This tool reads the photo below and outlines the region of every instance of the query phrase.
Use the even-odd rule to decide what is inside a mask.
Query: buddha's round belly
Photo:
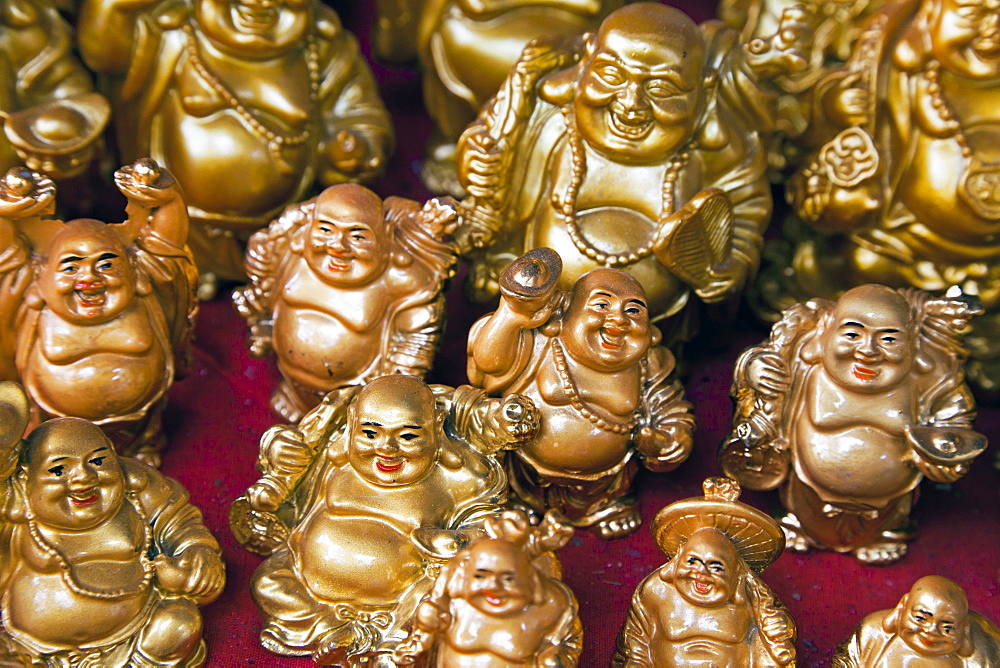
[[[347,329],[340,320],[314,310],[283,305],[276,310],[273,337],[279,367],[283,374],[302,384],[317,390],[329,390],[351,381],[368,369],[379,348],[378,328],[365,335]]]
[[[570,406],[552,407],[543,407],[543,418],[538,436],[521,448],[525,454],[543,467],[566,473],[592,474],[606,471],[621,462],[630,447],[629,434],[616,434],[598,428]]]
[[[577,215],[578,227],[584,239],[600,252],[614,255],[631,253],[648,242],[655,232],[654,223],[637,212],[621,207],[601,207]],[[674,313],[685,303],[689,289],[654,256],[648,255],[635,262],[617,267],[634,276],[644,288],[651,317]],[[601,266],[578,249],[569,235],[565,224],[556,219],[539,222],[533,247],[547,246],[556,250],[563,260],[563,272],[560,278],[560,289],[570,290],[577,279],[588,271]]]
[[[810,482],[841,497],[860,499],[876,499],[895,496],[911,488],[921,474],[903,459],[907,451],[905,442],[901,436],[894,436],[881,430],[870,428],[854,428],[838,432],[820,432],[809,429],[799,429],[795,452],[798,467]]]
[[[405,589],[422,575],[420,556],[407,536],[385,523],[373,518],[340,516],[322,513],[314,516],[293,546],[297,567],[309,589],[318,597],[331,602],[348,601],[372,605],[393,604]]]
[[[301,181],[311,159],[311,150],[303,145],[280,147],[277,152],[285,166],[281,165],[265,140],[248,131],[242,121],[231,112],[203,118],[188,117],[181,113],[164,124],[174,141],[165,140],[162,144],[164,162],[182,185],[187,205],[223,216],[231,215],[236,218],[265,216],[300,196]],[[250,228],[266,225],[268,220],[253,223]]]
[[[133,596],[112,600],[95,598],[75,593],[67,585],[59,574],[41,575],[23,571],[16,572],[11,581],[4,612],[7,622],[15,629],[34,637],[47,644],[71,646],[99,642],[116,634],[142,613],[152,589],[149,587]],[[139,583],[115,582],[102,583],[101,589],[134,589]]]
[[[140,410],[162,393],[167,371],[164,358],[158,347],[154,346],[147,354],[137,356],[108,353],[95,353],[77,362],[63,365],[51,364],[41,354],[33,354],[24,376],[24,381],[34,400],[50,413],[78,417],[96,421],[130,414]]]

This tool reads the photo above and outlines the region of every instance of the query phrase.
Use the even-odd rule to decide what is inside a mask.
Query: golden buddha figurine
[[[795,666],[795,622],[759,576],[781,553],[785,542],[778,524],[766,514],[738,501],[740,486],[729,478],[709,478],[703,483],[704,497],[686,499],[662,508],[653,520],[652,531],[657,544],[669,559],[667,563],[644,579],[635,590],[611,665],[615,668],[683,668],[689,666],[737,666],[744,668]]]
[[[358,50],[355,38],[345,31],[335,13],[318,0],[284,0],[264,3],[248,0],[87,0],[81,6],[78,28],[81,52],[90,68],[102,74],[112,92],[119,149],[125,161],[148,154],[172,171],[183,188],[193,222],[191,246],[203,278],[203,297],[211,295],[215,278],[243,280],[241,241],[276,217],[287,205],[302,200],[315,180],[325,185],[371,179],[382,170],[392,143],[392,128],[369,69]]]
[[[526,439],[538,426],[531,402],[518,397],[491,400],[472,387],[431,389],[418,379],[406,375],[381,376],[359,390],[355,386],[332,393],[296,427],[275,427],[262,437],[259,464],[264,476],[231,508],[230,523],[240,543],[270,557],[255,571],[251,591],[265,623],[260,636],[264,648],[282,655],[310,655],[320,664],[342,661],[379,665],[406,634],[402,629],[433,582],[432,569],[480,534],[483,518],[498,513],[505,497],[506,479],[492,453]]]
[[[632,483],[640,462],[652,471],[670,471],[691,454],[695,420],[680,384],[673,378],[674,356],[660,344],[660,331],[651,324],[644,288],[630,275],[618,269],[596,268],[578,279],[569,292],[556,291],[562,267],[557,253],[543,247],[530,252],[509,266],[500,277],[501,301],[498,310],[480,319],[470,331],[468,372],[471,383],[498,397],[520,392],[533,400],[541,415],[541,426],[534,438],[505,457],[513,503],[542,515],[548,507],[559,510],[576,527],[591,529],[606,540],[635,532],[641,521]]]
[[[199,607],[213,601],[222,591],[226,577],[220,549],[180,484],[132,458],[120,457],[98,426],[79,418],[55,418],[36,428],[21,442],[20,434],[28,420],[28,400],[16,382],[0,383],[0,408],[4,421],[1,476],[4,498],[0,578],[3,630],[0,634],[0,660],[4,665],[129,667],[134,666],[201,666],[206,658]]]
[[[965,339],[973,355],[969,365],[969,380],[991,393],[1000,389],[1000,241],[997,235],[1000,207],[997,146],[1000,126],[1000,50],[998,46],[998,6],[995,0],[909,0],[888,4],[873,15],[848,62],[821,83],[820,110],[813,120],[825,134],[825,142],[790,182],[788,194],[798,217],[789,227],[790,249],[760,281],[761,304],[772,315],[796,302],[816,296],[830,298],[855,285],[875,282],[897,288],[911,286],[940,294],[953,284],[979,297],[985,310]]]
[[[196,271],[185,242],[189,222],[180,190],[170,174],[148,158],[116,171],[116,185],[128,200],[126,221],[116,225],[85,218],[64,222],[50,218],[56,191],[50,179],[24,168],[13,168],[0,183],[0,265],[5,292],[0,302],[0,341],[4,378],[20,378],[32,402],[34,423],[53,416],[79,416],[100,425],[121,451],[156,467],[164,441],[159,418],[174,376],[186,370],[197,305],[194,294]]]
[[[506,668],[522,666],[570,668],[577,665],[582,645],[582,632],[575,595],[552,571],[556,559],[554,551],[567,543],[573,535],[572,527],[560,523],[557,512],[551,510],[537,527],[531,526],[525,512],[507,510],[502,516],[486,518],[484,526],[487,535],[477,539],[443,566],[430,592],[425,595],[417,609],[409,636],[394,650],[393,659],[397,665],[409,665],[425,654],[429,663],[439,668]]]
[[[724,471],[750,489],[779,488],[787,513],[781,521],[791,550],[803,552],[816,547],[851,553],[865,563],[888,564],[902,557],[915,530],[908,517],[921,478],[950,484],[966,473],[971,462],[986,446],[986,438],[971,429],[976,409],[961,366],[967,354],[959,334],[979,309],[975,301],[958,294],[937,298],[918,290],[897,291],[881,285],[863,285],[848,291],[836,302],[818,299],[790,308],[773,328],[769,341],[743,352],[735,368],[733,394],[736,400],[735,429],[719,456]]]
[[[74,176],[86,169],[94,155],[110,113],[110,106],[101,95],[94,93],[89,75],[74,55],[72,31],[49,0],[8,0],[0,5],[0,128],[0,173],[5,173],[12,167],[21,164],[54,178]]]
[[[740,290],[758,266],[763,231],[771,214],[770,191],[765,177],[766,157],[755,124],[772,112],[758,79],[804,65],[798,45],[785,37],[798,36],[803,17],[791,13],[776,38],[756,41],[754,50],[736,43],[734,34],[714,21],[700,27],[678,10],[662,4],[638,3],[620,8],[605,19],[598,32],[567,43],[539,41],[529,45],[499,92],[460,139],[457,157],[460,181],[470,194],[462,206],[463,223],[457,235],[471,266],[468,286],[476,299],[496,293],[498,272],[522,253],[536,247],[554,247],[567,265],[559,287],[567,289],[588,270],[601,266],[628,271],[645,287],[653,320],[680,312],[693,292],[703,301],[716,302]]]
[[[852,636],[839,647],[832,663],[834,668],[873,668],[877,666],[934,666],[964,668],[989,668],[1000,665],[1000,630],[982,615],[969,610],[966,594],[955,582],[940,576],[925,576],[916,581],[910,591],[902,597],[895,609],[876,612],[867,616]]]
[[[623,0],[428,0],[413,8],[412,0],[383,1],[384,10],[379,13],[379,26],[394,24],[391,54],[399,58],[405,44],[419,56],[422,68],[424,103],[436,127],[427,148],[421,176],[430,191],[465,195],[457,180],[455,157],[455,145],[465,128],[475,120],[480,108],[496,94],[526,45],[535,37],[572,36],[597,28],[606,15],[623,4]],[[411,5],[409,13],[399,5]],[[377,33],[386,42],[384,31]],[[402,20],[410,17],[409,26]]]
[[[296,422],[329,392],[344,385],[361,384],[372,377],[400,372],[420,377],[430,370],[444,323],[444,282],[453,275],[457,254],[444,237],[454,229],[456,210],[448,201],[432,199],[421,209],[415,201],[391,196],[383,201],[371,191],[354,183],[328,187],[319,197],[291,206],[267,228],[250,237],[245,266],[252,283],[232,294],[235,304],[250,326],[250,354],[259,357],[274,352],[283,378],[271,401],[272,408],[288,422]]]

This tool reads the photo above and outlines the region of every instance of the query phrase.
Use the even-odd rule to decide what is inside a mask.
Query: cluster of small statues
[[[711,305],[728,314],[745,291],[757,316],[773,322],[769,338],[741,354],[732,376],[735,414],[703,496],[669,503],[652,520],[652,535],[668,561],[638,584],[619,635],[612,666],[795,666],[797,627],[761,575],[784,551],[833,550],[879,566],[902,560],[917,532],[911,515],[922,479],[955,484],[985,450],[972,391],[1000,397],[1000,144],[996,143],[1000,88],[1000,0],[722,1],[718,20],[698,24],[668,4],[590,0],[380,0],[374,51],[387,60],[420,57],[426,107],[436,123],[421,176],[440,196],[420,202],[367,189],[389,161],[394,129],[356,40],[320,0],[80,0],[71,26],[54,0],[6,0],[0,11],[0,316],[0,614],[0,664],[33,666],[200,666],[207,660],[199,608],[219,597],[226,579],[221,549],[181,485],[160,473],[168,390],[191,369],[198,306],[230,281],[254,357],[274,356],[280,379],[269,404],[282,421],[258,441],[258,479],[230,506],[229,525],[239,544],[264,557],[248,585],[261,618],[260,643],[271,653],[348,666],[576,666],[584,651],[579,609],[556,554],[580,528],[612,541],[641,528],[637,473],[673,471],[693,453],[697,421],[679,378],[683,349]],[[834,666],[1000,665],[1000,629],[973,611],[957,583],[932,574],[919,579],[894,609],[870,614],[836,652]],[[499,302],[467,332],[467,386],[427,384],[445,327],[445,291],[463,259],[468,297]],[[120,163],[112,181],[126,201],[124,222],[60,218],[56,190],[115,150]],[[784,232],[765,248],[774,181],[783,184],[790,208]],[[742,489],[778,492],[784,513],[776,519],[738,500]]]

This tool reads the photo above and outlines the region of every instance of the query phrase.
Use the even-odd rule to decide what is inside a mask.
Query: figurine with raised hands
[[[171,175],[148,158],[117,171],[115,183],[128,200],[126,221],[113,225],[90,219],[61,221],[50,218],[55,195],[52,180],[24,168],[12,168],[0,183],[0,248],[5,249],[0,269],[5,287],[0,303],[4,373],[7,378],[20,378],[32,402],[34,421],[56,416],[82,417],[102,427],[120,450],[157,467],[163,442],[160,417],[173,378],[189,364],[190,342],[197,306],[194,294],[196,271],[186,245],[188,218],[181,192]]]
[[[793,304],[814,297],[835,298],[843,291],[860,284],[879,283],[896,288],[913,287],[940,294],[953,284],[979,297],[985,310],[966,338],[972,355],[968,365],[970,382],[992,393],[1000,392],[1000,242],[996,233],[1000,214],[1000,171],[996,148],[1000,143],[1000,49],[998,45],[998,4],[993,0],[909,0],[889,3],[873,14],[846,64],[817,84],[817,113],[812,131],[824,140],[789,183],[788,195],[798,217],[786,227],[787,253],[768,253],[778,261],[760,277],[761,308],[771,317]]]
[[[759,576],[782,552],[785,540],[777,523],[767,515],[739,501],[740,485],[728,478],[708,478],[704,483],[704,497],[689,498],[660,509],[653,521],[653,536],[669,562],[647,577],[636,589],[611,663],[616,668],[682,668],[695,665],[761,667],[795,666],[795,622]]]
[[[442,668],[473,666],[480,668],[504,668],[513,666],[570,668],[577,665],[582,643],[582,632],[576,600],[572,592],[558,577],[554,551],[567,543],[573,535],[572,527],[561,523],[558,513],[550,511],[538,526],[532,526],[524,512],[507,510],[502,516],[488,517],[484,524],[486,533],[443,565],[432,589],[422,600],[416,611],[409,636],[394,650],[393,659],[398,665],[409,665],[425,654],[432,665]]]
[[[651,324],[646,295],[638,280],[618,269],[596,268],[578,279],[568,293],[555,289],[563,267],[557,254],[547,247],[531,251],[510,265],[500,277],[501,301],[498,310],[480,319],[470,331],[468,373],[473,384],[498,397],[520,392],[533,400],[541,415],[539,432],[520,448],[505,455],[513,503],[542,515],[549,508],[560,510],[574,526],[593,530],[606,540],[630,534],[639,527],[640,517],[632,482],[640,463],[657,472],[675,469],[691,453],[695,420],[680,384],[674,378],[674,357],[660,344],[660,331]]]
[[[391,197],[383,201],[370,190],[352,183],[329,187],[317,197],[289,208],[270,225],[250,238],[245,267],[252,283],[235,291],[232,299],[250,327],[250,350],[254,357],[274,353],[283,379],[271,399],[272,408],[288,422],[297,422],[305,413],[316,407],[328,392],[381,375],[401,373],[422,377],[431,367],[444,323],[444,283],[452,276],[458,255],[446,238],[455,227],[456,210],[448,199],[430,199],[422,208],[413,200]]]
[[[230,525],[242,545],[270,557],[260,565],[250,584],[265,625],[259,637],[265,648],[278,654],[311,656],[319,664],[345,660],[354,665],[368,661],[381,666],[405,633],[402,629],[433,582],[427,570],[451,556],[481,532],[483,519],[499,512],[505,497],[506,477],[492,453],[528,438],[538,426],[532,403],[519,397],[493,400],[471,387],[432,389],[409,375],[380,376],[362,388],[346,388],[331,394],[296,427],[275,427],[262,438],[259,463],[264,476],[231,507]]]
[[[223,590],[225,574],[219,546],[202,522],[201,512],[189,502],[187,492],[175,481],[133,459],[120,456],[98,426],[79,418],[55,418],[35,428],[23,442],[19,439],[28,420],[28,399],[14,382],[0,383],[0,414],[3,418],[0,470],[4,498],[0,576],[3,630],[0,634],[0,660],[4,665],[129,667],[136,666],[200,666],[207,658],[199,607],[213,601]]]
[[[148,154],[173,172],[184,190],[193,224],[191,246],[203,277],[202,297],[214,296],[217,278],[243,280],[242,242],[281,213],[286,206],[303,199],[316,180],[325,185],[349,181],[368,181],[382,171],[392,144],[392,128],[371,73],[354,39],[342,26],[336,14],[319,0],[283,0],[261,3],[256,0],[84,0],[80,10],[78,28],[81,52],[88,65],[102,76],[111,93],[119,148],[124,162]]]
[[[895,609],[878,611],[867,616],[852,636],[839,647],[832,661],[833,668],[873,668],[883,666],[935,666],[963,668],[989,668],[1000,665],[1000,630],[982,615],[969,610],[966,594],[955,582],[940,576],[925,576],[916,581],[910,591],[902,597]]]
[[[882,564],[902,558],[916,529],[908,518],[921,478],[949,484],[959,479],[986,445],[985,437],[971,429],[976,409],[965,380],[962,363],[967,355],[960,332],[980,309],[976,300],[956,292],[940,299],[914,289],[898,291],[879,285],[864,285],[846,292],[837,302],[817,299],[788,309],[765,343],[746,350],[736,364],[733,391],[737,404],[733,434],[723,446],[720,458],[724,472],[750,489],[779,489],[787,513],[781,521],[789,540],[789,549],[803,552],[816,547],[852,553],[862,562]]]
[[[763,232],[771,213],[770,191],[765,177],[766,157],[756,125],[771,115],[760,78],[802,64],[796,42],[783,39],[787,35],[800,37],[801,17],[792,15],[774,40],[760,40],[755,52],[736,43],[735,35],[715,21],[700,27],[676,8],[648,2],[627,5],[607,16],[597,32],[568,42],[537,41],[526,48],[501,90],[459,140],[457,158],[460,181],[471,195],[463,203],[463,224],[457,235],[472,264],[469,285],[477,298],[494,294],[502,268],[527,250],[539,247],[554,247],[567,265],[559,287],[567,289],[586,272],[597,267],[617,268],[632,274],[646,289],[652,319],[678,313],[694,294],[700,301],[717,302],[741,290],[758,265]]]
[[[90,77],[73,52],[72,30],[60,16],[54,3],[47,0],[10,0],[0,5],[0,150],[0,174],[19,164],[57,179],[76,175],[88,168],[110,114],[110,106],[104,97],[94,92]]]

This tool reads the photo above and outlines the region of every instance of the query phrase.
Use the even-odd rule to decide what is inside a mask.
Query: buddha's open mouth
[[[624,113],[616,113],[612,108],[609,112],[609,123],[613,133],[623,138],[634,141],[643,139],[650,133],[653,127],[653,119],[647,114],[639,114],[631,115]]]
[[[875,380],[879,373],[877,369],[874,369],[857,364],[854,364],[851,370],[853,376],[864,382],[869,382]]]

